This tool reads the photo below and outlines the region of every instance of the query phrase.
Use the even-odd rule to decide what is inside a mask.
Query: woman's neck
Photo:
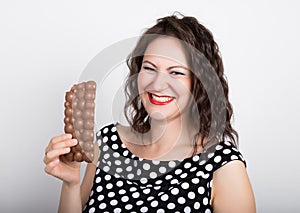
[[[151,120],[151,127],[150,131],[143,136],[142,141],[143,146],[144,144],[144,149],[148,150],[149,155],[154,154],[158,156],[173,155],[177,157],[177,155],[186,155],[180,157],[184,158],[192,151],[193,147],[193,138],[197,131],[193,125],[191,119],[184,119],[184,116],[179,118],[168,121],[163,121]]]

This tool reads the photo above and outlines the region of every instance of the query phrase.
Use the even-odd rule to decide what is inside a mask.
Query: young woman
[[[246,170],[246,162],[237,148],[238,134],[231,126],[232,108],[228,98],[228,85],[224,77],[222,61],[216,44],[211,33],[193,17],[180,17],[173,15],[158,20],[156,25],[147,30],[142,36],[127,61],[130,72],[126,84],[127,102],[125,106],[125,114],[130,126],[124,126],[118,123],[109,124],[96,133],[100,148],[96,150],[97,156],[94,162],[87,165],[86,171],[82,183],[80,183],[80,163],[74,162],[62,162],[58,156],[68,153],[71,147],[77,144],[77,139],[71,139],[71,135],[63,134],[52,138],[46,149],[44,161],[46,165],[45,170],[48,174],[59,178],[63,181],[59,208],[59,212],[192,212],[251,213],[256,212],[254,196]]]

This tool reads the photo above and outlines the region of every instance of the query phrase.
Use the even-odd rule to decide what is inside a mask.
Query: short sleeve
[[[240,151],[230,142],[228,141],[224,141],[226,142],[221,142],[214,147],[214,153],[213,157],[209,160],[210,162],[213,166],[213,171],[215,171],[221,167],[232,161],[237,160],[241,161],[244,163],[245,167],[247,166],[244,158]]]

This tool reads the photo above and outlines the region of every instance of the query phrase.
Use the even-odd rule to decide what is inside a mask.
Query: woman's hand
[[[80,163],[76,162],[70,162],[63,160],[60,156],[70,152],[71,148],[70,147],[74,146],[79,142],[75,139],[72,139],[72,134],[63,134],[52,138],[49,143],[45,150],[45,156],[43,161],[46,165],[44,170],[47,173],[62,180],[69,185],[80,184]]]

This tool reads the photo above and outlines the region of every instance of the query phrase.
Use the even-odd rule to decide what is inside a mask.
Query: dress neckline
[[[207,153],[214,145],[204,150],[204,151],[197,154],[193,156],[187,157],[183,159],[179,160],[162,160],[148,159],[140,157],[139,157],[133,153],[132,152],[125,144],[121,139],[120,135],[117,128],[117,125],[121,125],[117,122],[116,122],[112,124],[113,126],[114,128],[115,126],[117,139],[115,142],[120,144],[117,144],[121,146],[129,152],[132,157],[138,159],[140,161],[149,161],[158,163],[163,162],[167,163],[170,162],[175,162],[179,163],[188,161],[189,160],[195,159],[199,159],[202,155],[203,154]]]

